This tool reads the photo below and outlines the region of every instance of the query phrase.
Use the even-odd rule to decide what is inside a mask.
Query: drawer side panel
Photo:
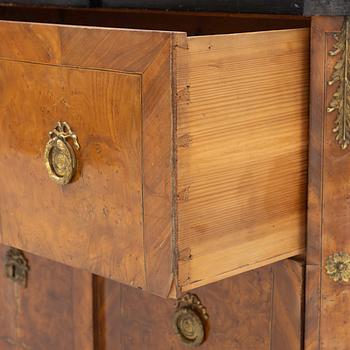
[[[189,38],[189,48],[182,50],[178,71],[179,85],[177,143],[178,169],[178,227],[179,283],[184,291],[304,252],[307,170],[308,120],[309,32],[305,29],[289,30]],[[186,76],[188,83],[182,78]]]

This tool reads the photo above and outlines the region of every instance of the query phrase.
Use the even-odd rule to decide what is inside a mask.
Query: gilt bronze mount
[[[76,157],[73,148],[68,141],[68,139],[72,139],[75,149],[79,150],[80,146],[76,135],[72,131],[67,122],[58,122],[56,128],[49,132],[49,140],[46,146],[44,158],[46,167],[50,178],[58,184],[63,185],[67,184],[70,182],[76,171],[76,164],[77,166]]]
[[[331,279],[335,282],[344,283],[350,283],[350,255],[344,252],[338,252],[328,257],[326,261],[326,272]]]
[[[6,253],[5,262],[5,269],[6,277],[10,279],[14,282],[18,283],[25,287],[27,286],[29,267],[28,262],[24,255],[22,251],[14,248],[10,248]]]
[[[184,344],[188,346],[193,347],[200,346],[204,341],[206,337],[206,332],[207,324],[209,317],[206,308],[202,304],[198,297],[193,294],[185,294],[182,298],[178,300],[177,306],[173,320],[174,329],[176,333]]]
[[[349,145],[350,141],[350,82],[349,84],[350,76],[350,31],[349,33],[350,26],[350,17],[346,17],[340,33],[336,33],[333,35],[336,42],[333,46],[333,49],[329,51],[329,55],[333,57],[335,56],[340,57],[335,64],[332,75],[328,82],[329,87],[337,83],[337,88],[332,98],[329,106],[327,109],[328,114],[336,111],[337,114],[335,119],[333,131],[336,136],[336,140],[342,149],[346,149]]]

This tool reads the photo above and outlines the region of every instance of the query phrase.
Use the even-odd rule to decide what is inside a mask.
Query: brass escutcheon
[[[327,258],[326,263],[326,267],[325,265],[326,272],[329,276],[334,282],[343,283],[350,283],[350,255],[344,252],[338,252],[331,255]]]
[[[72,131],[67,122],[58,122],[56,128],[49,132],[49,140],[46,146],[44,155],[45,163],[49,176],[52,180],[61,185],[69,184],[76,171],[76,165],[77,165],[75,153],[72,147],[67,141],[70,137],[73,141],[74,146],[77,150],[81,147],[78,142],[77,137]]]
[[[190,347],[196,347],[201,345],[204,341],[206,337],[206,325],[209,318],[206,308],[202,304],[198,297],[193,294],[185,294],[182,298],[178,300],[177,307],[174,316],[173,320],[173,324],[175,332],[179,337],[184,344]]]
[[[18,283],[25,287],[27,286],[27,282],[29,269],[28,262],[23,253],[19,250],[14,248],[10,248],[6,253],[5,262],[5,269],[6,277],[10,279],[14,282]]]

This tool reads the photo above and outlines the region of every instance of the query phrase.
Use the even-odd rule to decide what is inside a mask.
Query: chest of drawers
[[[182,32],[60,25],[2,21],[0,25],[1,115],[0,165],[3,175],[0,181],[1,215],[1,242],[166,297],[304,252],[305,237],[305,210],[308,115],[308,28],[215,35],[189,36]]]
[[[348,232],[350,187],[348,183],[350,128],[349,118],[350,8],[345,0],[250,1],[136,0],[2,0],[0,6],[0,256],[5,272],[0,278],[0,350],[172,350],[201,345],[202,349],[247,350],[348,350],[350,244]]]

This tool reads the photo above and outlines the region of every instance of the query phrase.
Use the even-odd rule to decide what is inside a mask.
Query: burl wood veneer
[[[174,333],[172,321],[175,310],[175,302],[161,298],[113,281],[104,279],[30,254],[25,253],[30,269],[28,277],[28,287],[24,288],[0,274],[0,350],[171,350],[183,350],[188,349]],[[301,350],[302,339],[303,285],[303,264],[293,260],[286,260],[194,290],[207,308],[210,316],[207,340],[199,349],[246,350],[254,349],[265,350]],[[4,259],[8,248],[0,245],[0,262]]]
[[[166,297],[185,291],[304,252],[308,115],[308,29],[187,37],[185,33],[4,22],[0,22],[0,166],[2,173],[0,180],[0,242]],[[72,183],[61,187],[49,179],[42,157],[49,134],[59,120],[68,122],[78,137],[81,149],[76,152],[78,171]]]

